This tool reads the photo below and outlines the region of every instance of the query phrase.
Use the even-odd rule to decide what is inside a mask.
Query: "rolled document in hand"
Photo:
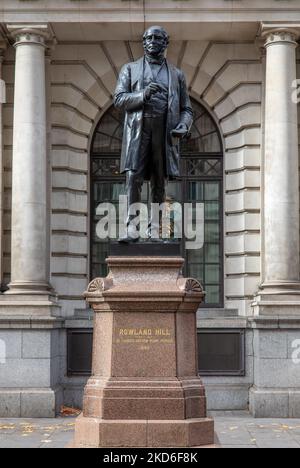
[[[186,135],[187,131],[187,130],[183,128],[184,129],[173,129],[171,132],[171,136],[175,138],[182,138]]]

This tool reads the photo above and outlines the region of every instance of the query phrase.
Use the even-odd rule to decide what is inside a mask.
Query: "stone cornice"
[[[142,0],[131,1],[121,0],[100,0],[96,1],[90,0],[83,1],[69,0],[62,0],[58,1],[44,0],[37,1],[31,0],[2,0],[3,4],[0,8],[0,21],[11,22],[30,14],[34,21],[61,21],[76,22],[86,21],[97,22],[103,20],[107,22],[115,22],[117,18],[128,14],[132,21],[143,15],[144,9],[147,16],[147,21],[152,21],[157,15],[172,16],[172,21],[175,15],[182,19],[187,15],[190,15],[200,22],[212,21],[239,22],[251,21],[258,22],[262,19],[266,21],[271,17],[276,17],[279,21],[283,18],[288,21],[293,19],[296,14],[300,15],[300,7],[293,2],[286,1],[260,0],[227,1],[223,0],[182,0],[170,0],[147,2],[145,6]]]

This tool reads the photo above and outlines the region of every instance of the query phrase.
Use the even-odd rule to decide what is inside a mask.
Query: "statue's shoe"
[[[118,238],[118,243],[122,244],[126,244],[137,243],[139,241],[139,237],[134,238],[128,235],[128,236],[123,237],[119,239]]]
[[[147,240],[148,243],[159,243],[163,244],[164,242],[164,240],[160,238],[156,238],[148,237]]]

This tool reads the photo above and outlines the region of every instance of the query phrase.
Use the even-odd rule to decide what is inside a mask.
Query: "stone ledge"
[[[230,328],[234,329],[249,328],[248,322],[247,318],[241,317],[235,317],[237,318],[231,317],[227,318],[223,317],[218,318],[212,317],[213,318],[200,319],[202,318],[197,318],[197,328],[200,329],[214,328],[219,329],[226,329]]]
[[[270,389],[258,388],[254,386],[250,390],[249,397],[250,395],[250,411],[255,418],[300,418],[300,391],[296,389]]]
[[[0,417],[5,418],[17,418],[21,417],[28,418],[53,418],[58,412],[60,404],[62,404],[62,389],[59,387],[53,389],[49,388],[42,389],[36,388],[0,388]]]
[[[89,329],[93,328],[94,324],[93,317],[92,319],[84,318],[74,318],[70,317],[72,318],[66,318],[65,323],[65,328],[67,329],[71,328],[72,329]]]
[[[64,328],[64,324],[65,320],[62,318],[58,318],[50,316],[23,316],[19,315],[15,316],[11,315],[2,315],[0,312],[0,329],[18,329],[22,328],[31,329],[49,329]]]
[[[249,390],[252,385],[248,383],[242,384],[237,384],[233,383],[229,384],[225,383],[215,384],[210,384],[208,379],[203,379],[205,384],[207,399],[207,407],[208,411],[215,410],[228,410],[229,407],[232,410],[247,410],[249,401]]]
[[[287,316],[279,315],[269,316],[265,316],[261,315],[256,317],[249,317],[248,320],[249,327],[253,329],[294,329],[292,328],[300,329],[300,317],[285,315]]]
[[[236,317],[240,318],[239,314],[238,313],[238,309],[234,309],[230,308],[231,309],[223,308],[210,308],[200,307],[197,312],[197,318],[201,319],[222,318],[231,318]]]

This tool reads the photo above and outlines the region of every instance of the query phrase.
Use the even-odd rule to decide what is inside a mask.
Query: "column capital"
[[[32,44],[39,45],[44,47],[48,47],[47,42],[51,40],[53,36],[47,24],[8,24],[7,28],[15,42],[14,47],[21,45],[28,44]]]
[[[263,39],[265,47],[275,44],[281,43],[292,44],[296,46],[298,45],[297,42],[300,37],[300,23],[295,23],[291,24],[287,23],[261,23],[260,27],[259,36]]]

